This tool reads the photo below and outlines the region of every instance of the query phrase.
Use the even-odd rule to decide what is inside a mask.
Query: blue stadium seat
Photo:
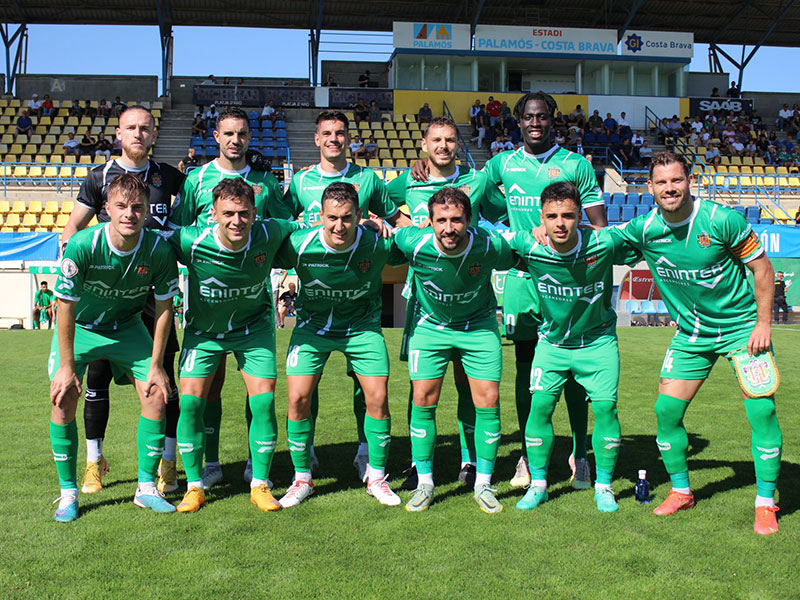
[[[611,194],[606,192],[604,193],[603,194],[603,200],[605,205],[607,206],[611,204]]]
[[[752,223],[758,223],[758,220],[761,218],[760,209],[758,206],[747,206],[745,209],[745,216],[748,221]]]
[[[625,205],[621,207],[621,221],[625,222],[629,221],[635,217],[635,206]]]
[[[745,216],[745,207],[744,207],[740,205],[736,205],[732,207],[735,211],[739,213],[743,216]]]
[[[616,205],[609,205],[607,208],[607,220],[610,222],[620,222],[620,207]]]
[[[612,195],[611,199],[611,203],[614,205],[621,205],[625,204],[625,194],[618,192]]]
[[[260,114],[257,110],[252,110],[248,112],[248,118],[251,120],[255,119],[256,120],[260,119],[259,118]]]
[[[587,130],[584,135],[583,141],[584,145],[591,145],[595,144],[597,140],[595,135],[592,131],[588,130]]]
[[[666,305],[664,301],[662,300],[658,300],[656,304],[656,307],[658,314],[668,314],[668,310]]]
[[[259,130],[260,128],[260,123],[258,119],[251,119],[253,118],[249,119],[249,126],[251,131],[254,130]]]
[[[641,314],[641,310],[639,302],[635,300],[626,300],[624,306],[624,311],[633,314]]]
[[[285,129],[286,125],[284,120],[279,119],[275,121],[275,128],[281,128]]]
[[[270,159],[274,158],[275,154],[274,148],[270,147],[262,147],[261,150],[262,155],[267,158]]]
[[[648,193],[642,193],[640,196],[640,201],[642,205],[650,206],[654,205],[654,198],[652,194]]]
[[[627,193],[625,203],[627,204],[634,205],[638,205],[640,202],[640,195],[637,193]]]
[[[596,139],[598,144],[608,144],[609,140],[608,135],[604,133],[601,133],[597,134]]]
[[[636,217],[649,213],[652,208],[653,207],[643,205],[639,205],[635,207],[635,213]]]
[[[262,124],[262,129],[272,129],[273,127],[272,121],[270,120],[264,120]]]
[[[204,151],[204,155],[205,157],[214,158],[219,156],[219,151],[218,147],[214,146],[206,146],[205,150]]]
[[[275,149],[275,154],[276,158],[286,158],[288,155],[288,147],[280,146]]]
[[[615,145],[619,145],[621,141],[620,136],[615,132],[611,132],[608,136],[608,140],[610,144]]]
[[[764,225],[771,225],[775,224],[771,218],[767,217],[763,217],[759,219],[759,224]]]
[[[641,306],[641,312],[644,314],[658,314],[656,306],[651,300],[643,300]]]

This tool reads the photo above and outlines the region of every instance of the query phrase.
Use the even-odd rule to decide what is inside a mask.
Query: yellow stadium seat
[[[74,155],[65,155],[64,158],[64,163],[69,164],[76,164],[77,162],[77,157]]]
[[[754,166],[753,168],[753,172],[757,175],[762,175],[764,174],[764,170],[763,166]]]
[[[47,162],[47,158],[48,157],[43,154],[37,154],[34,158],[34,162],[37,163],[45,163]]]
[[[377,130],[373,132],[374,138],[375,136],[376,141],[380,140],[385,139],[385,132],[382,130]]]
[[[5,200],[0,200],[0,214],[5,214],[11,212],[11,207],[9,201]]]
[[[47,127],[48,127],[53,124],[52,123],[52,118],[49,116],[44,116],[39,121],[40,125]]]
[[[396,149],[392,151],[392,158],[395,159],[403,159],[406,157],[401,149]]]
[[[17,144],[15,143],[10,146],[9,153],[15,155],[19,155],[23,154],[23,149],[21,144]]]
[[[43,139],[42,135],[35,134],[37,135],[34,135],[30,136],[29,143],[36,145],[40,145],[43,143]]]
[[[8,154],[3,157],[3,162],[6,163],[13,163],[18,162],[18,158],[17,155],[9,154]]]
[[[13,202],[10,212],[17,214],[23,214],[27,211],[27,207],[24,201],[18,200]]]
[[[64,201],[61,206],[61,213],[63,214],[70,215],[73,210],[75,205],[74,201]]]
[[[745,165],[749,165],[753,166],[754,162],[752,157],[746,156],[747,157],[742,157],[742,164]]]
[[[48,155],[52,153],[53,149],[51,145],[47,144],[44,144],[39,147],[39,153],[43,155]]]
[[[29,162],[33,162],[33,157],[29,154],[24,154],[19,157],[19,162],[24,162],[22,163]]]
[[[730,165],[728,168],[729,173],[732,174],[739,174],[740,172],[739,167],[734,165]]]
[[[740,168],[741,173],[744,174],[750,174],[754,171],[752,171],[752,167],[748,165],[742,165]]]
[[[28,172],[28,177],[32,179],[33,184],[38,185],[39,181],[35,181],[43,177],[43,172],[44,168],[41,166],[30,166]]]
[[[92,120],[90,117],[84,116],[82,118],[81,116],[79,123],[81,126],[85,126],[90,127],[93,125]]]
[[[379,152],[379,158],[384,159],[391,159],[391,154],[389,150],[387,149],[380,149]]]
[[[37,215],[26,213],[22,219],[22,226],[27,227],[35,227],[38,223]]]
[[[396,131],[390,131],[386,132],[386,138],[391,140],[392,139],[398,139],[398,135]]]
[[[402,141],[402,148],[407,149],[411,149],[415,148],[413,141],[409,139],[406,139]]]
[[[370,158],[372,159],[368,159],[367,167],[371,168],[379,168],[380,166],[379,160],[374,158]]]
[[[741,157],[737,156],[731,156],[730,159],[730,164],[739,166],[742,165],[742,161]]]
[[[413,123],[408,123],[407,126],[408,130],[413,131],[418,131],[421,129],[419,124],[415,122],[411,122]]]
[[[10,134],[3,134],[1,138],[0,139],[0,143],[7,144],[5,145],[10,145],[14,143],[14,137]]]
[[[39,220],[39,227],[45,227],[50,228],[55,226],[55,222],[54,218],[52,214],[43,214]]]
[[[68,178],[72,177],[73,170],[72,167],[67,165],[68,166],[63,166],[59,168],[59,176],[63,178]]]
[[[4,225],[5,221],[5,215],[1,214],[0,215],[0,227],[2,227]]]
[[[415,149],[408,149],[405,151],[406,155],[406,159],[407,158],[411,160],[415,160],[419,158],[419,154],[417,150]]]
[[[21,227],[17,227],[16,232],[19,233],[29,233],[32,231],[31,228],[22,226]]]
[[[389,140],[389,148],[391,149],[395,149],[402,148],[402,146],[399,140],[395,139],[391,140]]]
[[[58,116],[54,118],[53,117],[53,122],[51,126],[51,131],[53,127],[57,127],[62,128],[66,125],[66,121],[64,117],[62,116]]]
[[[92,162],[92,157],[88,155],[81,155],[79,158],[79,163],[82,164],[91,164]]]
[[[16,227],[20,226],[21,222],[20,215],[15,213],[13,213],[6,216],[5,223],[5,227]]]
[[[44,208],[44,213],[53,215],[59,213],[59,206],[57,201],[50,200],[46,202]]]
[[[783,166],[779,166],[778,168],[777,166],[777,173],[780,175],[788,175],[788,171],[787,167]]]
[[[103,154],[99,154],[94,157],[93,163],[96,164],[104,164],[106,161],[106,156]]]
[[[12,99],[10,99],[8,106],[11,107],[17,108],[21,107],[21,100],[16,98]]]
[[[68,117],[67,122],[66,121],[67,126],[78,127],[80,123],[79,124],[79,119],[76,117]]]
[[[414,131],[410,133],[413,140],[420,140],[424,137],[421,131]]]
[[[13,177],[18,178],[27,178],[28,174],[28,170],[27,167],[19,165],[15,167],[14,166]]]
[[[55,226],[58,227],[65,227],[68,222],[69,218],[69,215],[65,214],[60,214],[56,217]]]
[[[50,163],[55,163],[59,164],[63,162],[63,156],[55,153],[50,155],[49,160]]]
[[[57,143],[57,139],[56,135],[53,134],[49,134],[44,137],[43,143],[45,144],[52,145],[56,145]]]
[[[27,144],[24,146],[23,153],[26,154],[33,155],[37,154],[38,150],[38,146],[34,144]]]
[[[729,165],[731,164],[730,157],[726,156],[721,156],[721,159],[720,164],[723,165]]]
[[[395,166],[399,168],[407,168],[410,166],[407,160],[399,160],[395,162]]]
[[[55,179],[58,175],[58,167],[54,166],[47,166],[44,170],[44,177],[48,179]]]
[[[754,182],[755,177],[754,179],[748,176],[744,176],[740,177],[740,185],[747,187],[753,187],[755,183]]]
[[[34,214],[41,214],[44,210],[44,208],[41,201],[36,200],[32,200],[29,204],[27,208],[27,213]]]
[[[88,168],[84,166],[80,166],[75,169],[75,176],[79,178],[84,178],[88,176]]]

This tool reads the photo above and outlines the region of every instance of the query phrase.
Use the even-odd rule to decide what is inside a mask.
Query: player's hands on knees
[[[411,169],[411,175],[414,180],[423,182],[428,180],[429,176],[429,168],[428,159],[423,158],[417,160]]]
[[[535,239],[539,244],[546,245],[548,244],[548,240],[545,229],[544,224],[536,227],[532,230],[532,234]]]
[[[771,327],[770,323],[757,323],[751,333],[748,343],[748,353],[753,356],[769,350],[771,341]]]
[[[163,401],[166,405],[171,391],[169,380],[162,366],[156,365],[151,367],[145,385],[145,396],[150,397],[154,395],[160,390],[163,395]]]
[[[61,408],[63,400],[65,400],[73,389],[78,397],[82,392],[81,383],[74,370],[64,367],[60,367],[56,372],[50,384],[50,395],[51,403],[57,407]]]

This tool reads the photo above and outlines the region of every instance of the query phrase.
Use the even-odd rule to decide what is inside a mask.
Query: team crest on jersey
[[[254,260],[255,264],[260,267],[261,266],[265,264],[266,260],[266,254],[262,252],[256,255],[255,254]]]
[[[555,179],[560,176],[561,170],[561,169],[557,167],[553,167],[548,169],[548,175],[551,179]]]
[[[254,194],[258,195],[262,193],[263,187],[262,189],[262,185],[258,184],[251,184],[251,186],[254,192]]]
[[[75,262],[68,258],[62,259],[61,267],[61,271],[63,275],[67,278],[71,278],[75,276],[78,272],[78,268]]]
[[[155,173],[151,176],[150,180],[150,184],[154,186],[155,187],[161,187],[161,186],[163,182],[161,175],[159,173]]]
[[[709,247],[711,243],[711,239],[709,235],[704,231],[697,235],[697,242],[701,247],[705,248]]]
[[[598,257],[596,254],[592,254],[594,255],[587,256],[585,260],[585,262],[588,267],[592,267],[593,266],[597,263]]]
[[[465,185],[458,188],[458,189],[463,192],[464,192],[468,197],[471,191],[471,187],[467,185]]]
[[[368,259],[364,259],[360,261],[359,261],[357,267],[358,265],[358,268],[362,273],[370,270],[372,265],[372,261]]]
[[[477,276],[481,271],[481,264],[479,263],[474,263],[468,267],[468,273],[472,276]]]
[[[355,189],[356,192],[358,193],[360,189],[360,184],[356,183],[354,184],[352,184]]]
[[[142,277],[147,276],[149,272],[150,266],[146,264],[141,264],[136,267],[135,272],[138,276]]]

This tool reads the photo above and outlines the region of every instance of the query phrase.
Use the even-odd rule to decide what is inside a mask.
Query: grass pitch
[[[614,484],[621,510],[611,515],[595,510],[592,491],[572,491],[566,461],[571,449],[566,409],[561,402],[554,417],[557,437],[550,473],[551,499],[533,512],[516,511],[514,504],[523,493],[508,486],[520,450],[513,396],[513,346],[504,344],[505,372],[501,390],[503,437],[495,478],[504,513],[492,516],[481,513],[468,490],[456,482],[459,460],[455,394],[449,374],[438,413],[439,435],[435,468],[436,500],[429,512],[418,514],[381,506],[366,494],[351,464],[356,448],[350,384],[341,355],[333,355],[322,381],[316,449],[322,466],[316,478],[317,493],[300,507],[267,515],[253,507],[241,475],[247,457],[243,384],[230,359],[224,393],[221,450],[225,482],[207,494],[209,504],[197,514],[156,515],[133,506],[136,475],[135,430],[139,406],[130,388],[112,388],[111,418],[103,451],[112,465],[102,493],[81,497],[81,517],[70,525],[51,520],[58,486],[47,433],[49,408],[46,361],[50,338],[49,332],[0,332],[5,375],[0,400],[6,411],[0,423],[0,512],[3,528],[0,545],[0,598],[231,598],[262,597],[331,598],[615,598],[645,595],[652,598],[795,598],[800,596],[793,574],[800,545],[799,453],[795,435],[800,426],[797,404],[800,388],[794,365],[800,350],[800,328],[775,329],[774,344],[783,376],[777,404],[784,437],[778,534],[762,538],[752,532],[754,485],[749,428],[734,378],[727,363],[721,360],[687,413],[692,481],[698,506],[661,519],[632,498],[637,469],[646,468],[658,504],[671,487],[656,450],[654,406],[660,365],[672,329],[633,328],[620,330],[622,369],[619,411],[624,438]],[[397,361],[400,330],[385,331],[393,364],[390,391],[394,435],[388,469],[396,488],[410,457],[405,414],[409,383],[405,364]],[[271,473],[278,497],[290,483],[292,469],[285,440],[286,382],[281,371],[276,397],[280,428],[278,449]],[[278,356],[285,356],[290,331],[278,331]],[[185,487],[169,495],[177,503]],[[84,427],[79,406],[80,437]]]

